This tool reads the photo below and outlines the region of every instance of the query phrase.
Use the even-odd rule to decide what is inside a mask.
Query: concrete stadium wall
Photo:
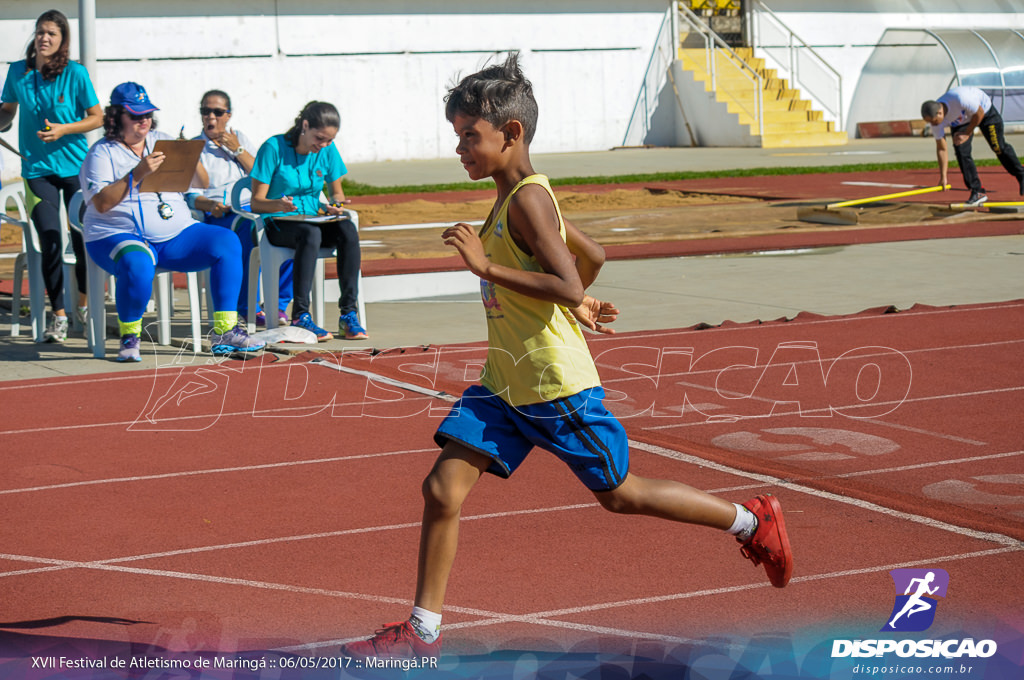
[[[1024,4],[1018,0],[862,0],[853,3],[846,0],[818,0],[811,4],[803,0],[766,0],[766,4],[797,34],[837,70],[842,75],[844,123],[850,137],[855,137],[857,120],[850,120],[849,114],[855,97],[871,97],[873,93],[859,91],[857,86],[862,71],[887,28],[927,28],[1024,29]],[[873,120],[915,119],[919,114],[918,110],[907,111],[885,106],[885,102],[876,102]],[[935,92],[935,98],[943,92]]]
[[[675,136],[670,146],[750,147],[759,146],[761,137],[752,135],[748,126],[739,124],[739,115],[728,111],[728,106],[705,91],[705,82],[695,80],[693,73],[682,68],[680,61],[675,61],[671,67],[681,101],[685,103],[685,112],[680,107],[671,88],[667,88],[659,104],[674,111]]]
[[[539,153],[607,149],[621,143],[667,3],[663,0],[636,0],[630,4],[608,0],[525,0],[512,4],[490,0],[350,0],[343,2],[324,0],[178,0],[173,3],[101,0],[97,4],[96,43],[98,65],[91,77],[103,106],[114,86],[129,79],[143,84],[158,107],[159,128],[176,134],[183,124],[188,137],[200,133],[198,106],[203,91],[217,87],[232,95],[233,125],[258,142],[287,129],[305,102],[316,99],[334,102],[343,117],[338,146],[347,162],[440,158],[454,155],[455,136],[443,113],[443,97],[453,80],[503,56],[509,50],[521,50],[524,69],[533,82],[541,113],[533,150]],[[78,59],[78,2],[66,0],[0,0],[0,60],[0,78],[5,77],[8,63],[23,57],[39,14],[53,6],[72,19],[72,54]],[[19,159],[5,151],[5,180],[19,175]]]

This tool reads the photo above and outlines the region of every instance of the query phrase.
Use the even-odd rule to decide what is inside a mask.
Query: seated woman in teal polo
[[[86,206],[83,223],[86,248],[96,264],[117,277],[116,303],[121,335],[118,361],[140,361],[142,318],[152,291],[152,282],[157,267],[175,271],[200,271],[209,268],[214,311],[214,327],[210,342],[213,354],[259,351],[265,344],[247,335],[245,327],[237,324],[236,305],[241,284],[241,248],[237,237],[229,230],[195,221],[182,192],[139,192],[139,184],[162,165],[166,155],[153,149],[156,141],[174,137],[155,131],[154,111],[158,110],[140,84],[129,82],[116,86],[104,115],[105,137],[91,147],[79,174]],[[196,172],[204,175],[200,165]]]
[[[292,324],[310,330],[321,341],[333,339],[332,333],[314,323],[309,312],[310,298],[318,252],[321,247],[335,247],[337,251],[337,270],[340,289],[339,308],[339,331],[345,339],[365,339],[367,334],[357,315],[358,283],[361,260],[359,238],[355,224],[349,219],[321,222],[304,221],[303,216],[316,216],[322,210],[328,216],[344,217],[346,200],[342,188],[342,178],[347,169],[334,143],[340,124],[340,115],[331,103],[314,101],[305,106],[286,133],[271,137],[260,147],[250,174],[252,182],[251,208],[253,212],[264,214],[265,235],[272,245],[295,249]],[[319,200],[326,187],[331,203],[322,209]]]

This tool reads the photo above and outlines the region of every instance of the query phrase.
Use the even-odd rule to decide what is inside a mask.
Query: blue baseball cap
[[[122,106],[129,112],[136,115],[148,113],[159,109],[150,100],[144,88],[140,85],[134,82],[126,82],[115,87],[112,93],[110,102],[112,106]]]

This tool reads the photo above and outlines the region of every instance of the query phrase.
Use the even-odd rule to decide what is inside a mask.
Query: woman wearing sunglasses
[[[84,218],[84,237],[88,253],[98,265],[117,278],[116,303],[122,341],[117,361],[140,361],[140,339],[143,315],[150,297],[156,268],[178,271],[199,271],[209,268],[214,311],[214,327],[210,342],[213,354],[258,351],[265,344],[248,336],[245,327],[237,324],[236,305],[241,283],[241,250],[237,237],[223,228],[195,221],[183,193],[140,191],[139,184],[161,166],[166,156],[153,148],[156,142],[174,137],[156,131],[153,113],[156,109],[142,85],[128,81],[115,88],[104,114],[105,137],[90,148],[80,174],[86,206]],[[199,185],[209,181],[201,164],[196,165]]]
[[[50,342],[63,342],[67,338],[68,318],[64,306],[75,303],[64,299],[62,231],[67,227],[60,222],[60,192],[66,206],[79,188],[78,173],[89,146],[84,134],[102,125],[102,110],[85,67],[69,59],[70,43],[69,23],[64,14],[56,10],[49,10],[37,18],[34,39],[27,47],[26,58],[10,65],[0,98],[0,129],[7,127],[20,107],[21,113],[18,126],[18,142],[23,159],[21,166],[32,223],[38,234],[42,253],[43,278],[53,315],[43,337]],[[76,258],[76,275],[79,294],[77,314],[84,323],[86,294],[85,257],[81,235],[72,231],[71,239]]]
[[[188,198],[197,209],[204,211],[206,223],[231,228],[236,216],[231,213],[229,204],[230,192],[238,180],[249,175],[253,167],[255,150],[251,142],[243,132],[230,128],[228,124],[232,116],[230,96],[222,90],[210,90],[203,95],[199,109],[203,130],[195,139],[204,141],[205,145],[200,160],[209,177],[208,186],[190,193]],[[248,316],[248,260],[254,246],[252,222],[243,219],[235,228],[242,248],[242,283],[236,307],[243,323]],[[279,310],[272,317],[271,326],[289,324],[289,318],[285,312],[292,298],[292,260],[288,260],[281,267],[279,274]],[[256,326],[266,326],[267,322],[263,311],[256,310]]]

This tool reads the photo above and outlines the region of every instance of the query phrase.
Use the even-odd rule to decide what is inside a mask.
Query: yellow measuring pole
[[[951,188],[951,185],[942,186],[938,186],[926,187],[900,192],[872,197],[864,198],[829,204],[825,207],[828,209],[847,207],[864,204],[905,197],[946,190]]]

